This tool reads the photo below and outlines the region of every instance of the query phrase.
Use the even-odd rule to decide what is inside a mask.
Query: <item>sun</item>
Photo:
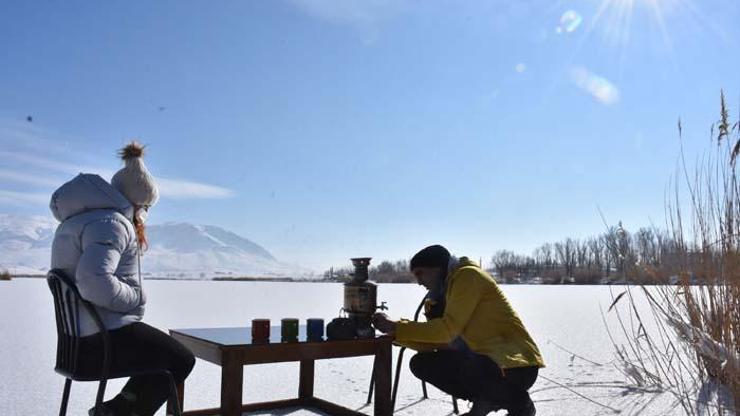
[[[631,37],[633,20],[636,16],[645,17],[654,23],[665,46],[669,50],[673,50],[673,43],[667,21],[668,16],[675,16],[681,13],[698,14],[698,10],[691,0],[601,0],[596,12],[593,17],[590,29],[601,28],[605,34],[607,41],[615,45],[623,47],[629,42]]]

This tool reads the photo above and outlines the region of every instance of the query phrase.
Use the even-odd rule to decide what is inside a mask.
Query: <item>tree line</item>
[[[667,271],[677,267],[691,257],[691,250],[673,239],[670,232],[655,228],[643,227],[631,233],[620,224],[608,227],[604,233],[582,239],[568,238],[552,243],[545,243],[534,249],[531,254],[522,254],[504,249],[493,254],[487,264],[481,265],[500,283],[582,284],[635,283],[646,284],[657,283],[657,276],[665,276]],[[408,269],[408,260],[383,261],[369,269],[370,280],[381,283],[407,283],[416,281]],[[350,281],[353,271],[352,266],[327,269],[323,276],[326,281]]]
[[[609,228],[604,233],[583,239],[569,238],[553,243],[546,243],[534,249],[531,255],[521,255],[508,250],[500,250],[491,257],[491,268],[499,282],[508,283],[546,283],[550,284],[569,283],[578,284],[627,283],[653,283],[653,278],[658,274],[652,273],[676,261],[685,250],[673,240],[669,232],[654,228],[641,228],[632,234],[620,224]]]
[[[414,276],[410,273],[408,260],[404,260],[388,261],[386,260],[376,265],[371,265],[369,269],[369,280],[379,283],[408,283],[415,282]],[[323,280],[330,281],[347,282],[351,280],[354,272],[354,268],[350,266],[347,267],[331,268],[324,273]]]

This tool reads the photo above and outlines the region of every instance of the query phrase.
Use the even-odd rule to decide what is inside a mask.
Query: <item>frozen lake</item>
[[[539,373],[552,381],[540,378],[530,392],[540,415],[605,415],[617,413],[604,406],[622,410],[621,414],[668,414],[663,411],[642,409],[653,398],[653,404],[671,402],[666,395],[656,397],[630,389],[612,363],[613,350],[600,313],[612,302],[608,286],[545,286],[511,285],[502,287],[542,350],[547,367]],[[333,319],[342,305],[342,285],[332,283],[303,283],[172,281],[145,281],[148,298],[146,322],[166,331],[170,328],[247,326],[252,318],[268,318],[275,322],[284,317]],[[0,415],[57,415],[64,379],[53,372],[56,339],[51,297],[44,279],[16,279],[9,282],[0,282],[0,353]],[[316,395],[372,415],[372,406],[364,407],[370,375],[371,358],[319,361],[316,365]],[[295,397],[298,386],[298,363],[245,366],[244,400],[248,402]],[[447,396],[430,386],[430,400],[421,401],[421,385],[404,366],[396,408],[399,415],[450,415],[453,408]],[[199,360],[185,386],[185,408],[218,407],[220,375],[217,366]],[[425,291],[418,285],[379,285],[378,300],[387,302],[391,317],[411,317]],[[84,415],[94,402],[95,383],[73,383],[68,415]],[[121,379],[109,383],[108,396],[114,395],[124,383]],[[594,403],[554,383],[567,386],[598,403]],[[600,365],[574,358],[564,348]],[[289,413],[308,414],[312,412],[297,410]],[[467,404],[461,401],[461,411],[467,410]],[[679,408],[669,413],[680,414]]]

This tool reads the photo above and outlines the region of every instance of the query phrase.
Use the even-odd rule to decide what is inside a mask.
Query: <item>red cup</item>
[[[269,343],[270,339],[270,319],[253,319],[251,328],[252,334],[252,343]]]

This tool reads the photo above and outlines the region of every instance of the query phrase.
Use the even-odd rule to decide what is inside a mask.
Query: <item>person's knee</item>
[[[422,380],[426,380],[428,377],[429,358],[428,353],[418,353],[412,357],[409,363],[410,370],[414,376]]]
[[[186,375],[189,375],[192,370],[194,367],[196,360],[191,351],[190,353],[185,361],[187,372],[186,370]]]
[[[195,364],[196,360],[192,352],[188,351],[188,354],[184,360],[185,376],[189,375],[193,368]]]
[[[195,364],[195,358],[191,351],[187,350],[181,353],[179,358],[173,371],[173,376],[178,383],[184,381],[188,376],[191,372]]]

